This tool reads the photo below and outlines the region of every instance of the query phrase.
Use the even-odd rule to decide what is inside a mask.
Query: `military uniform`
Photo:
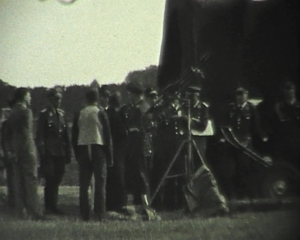
[[[148,179],[147,166],[144,153],[144,149],[145,133],[143,127],[143,114],[145,111],[145,105],[142,99],[134,105],[130,104],[126,105],[120,109],[120,114],[127,133],[126,141],[125,160],[125,173],[126,185],[127,191],[133,193],[135,203],[140,204],[141,195],[149,195],[149,183]]]
[[[126,132],[121,119],[119,112],[113,107],[110,105],[106,111],[110,123],[112,140],[113,144],[114,166],[108,169],[107,178],[106,194],[107,192],[107,209],[110,211],[120,211],[122,207],[126,205],[127,201],[125,181],[125,169],[124,154],[125,148],[124,144],[126,141]]]
[[[156,148],[153,166],[153,186],[154,190],[158,185],[161,179],[175,155],[181,143],[186,137],[186,123],[182,115],[182,110],[179,104],[172,100],[164,102],[157,111],[157,134],[154,141]],[[184,179],[180,178],[175,178],[167,179],[161,188],[153,204],[156,209],[166,209],[173,210],[182,206],[183,200],[182,187]],[[170,175],[183,173],[184,169],[184,154],[183,150],[172,168],[172,171],[168,174]]]
[[[252,149],[252,141],[254,133],[260,134],[259,118],[255,107],[248,101],[240,106],[236,103],[231,103],[229,106],[228,116],[228,120],[227,125],[232,129],[233,133],[240,143],[246,147]],[[232,154],[236,168],[235,173],[233,177],[233,184],[236,190],[235,193],[230,193],[231,197],[236,197],[235,194],[239,195],[238,197],[248,197],[255,192],[252,188],[251,179],[251,171],[252,167],[251,160],[246,155],[236,148],[232,148]]]
[[[71,162],[71,146],[68,133],[68,129],[64,111],[58,108],[56,109],[50,106],[49,107],[41,111],[39,116],[37,130],[37,134],[36,139],[40,157],[40,164],[42,173],[45,179],[44,198],[46,211],[47,210],[54,212],[57,212],[58,190],[60,185],[65,171],[65,165]]]

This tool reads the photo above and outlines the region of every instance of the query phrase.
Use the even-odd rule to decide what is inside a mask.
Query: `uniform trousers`
[[[107,210],[112,211],[120,211],[127,203],[127,199],[125,181],[125,172],[124,153],[124,149],[123,142],[121,143],[114,143],[113,148],[114,159],[114,163],[113,167],[108,168],[107,175],[107,182],[106,191],[107,195],[106,200]]]
[[[58,196],[59,186],[61,184],[65,170],[65,157],[49,155],[46,157],[46,161],[43,167],[45,169],[44,172],[45,181],[44,194],[44,198],[45,206],[46,210],[51,210],[53,211],[57,209]]]
[[[91,178],[94,173],[95,184],[94,193],[94,212],[99,221],[100,220],[103,219],[106,211],[106,189],[107,167],[107,155],[108,151],[106,147],[101,145],[82,145],[78,147],[78,156],[79,172],[79,176],[80,192],[79,197],[80,213],[83,220],[89,220],[90,211],[88,190],[91,183]]]
[[[129,132],[127,139],[127,145],[125,161],[126,184],[126,188],[128,193],[132,193],[134,197],[134,204],[140,204],[142,203],[141,199],[141,195],[149,194],[149,182],[148,177],[146,160],[144,156],[144,147],[143,149],[144,135],[139,132]]]

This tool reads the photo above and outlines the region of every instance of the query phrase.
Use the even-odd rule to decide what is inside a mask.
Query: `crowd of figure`
[[[86,91],[86,106],[75,114],[71,132],[69,130],[64,111],[60,109],[62,94],[54,89],[49,90],[47,96],[49,104],[39,115],[36,134],[34,133],[32,113],[30,109],[30,92],[24,88],[16,89],[15,98],[11,105],[12,110],[8,118],[2,125],[2,143],[7,174],[8,202],[18,217],[28,215],[35,219],[43,219],[44,214],[63,214],[58,207],[58,194],[65,170],[65,165],[71,162],[73,151],[79,167],[79,204],[81,218],[87,222],[90,218],[89,193],[92,177],[94,177],[94,213],[98,220],[104,220],[106,211],[121,211],[128,203],[128,194],[133,195],[133,204],[148,207],[151,196],[159,184],[165,172],[180,146],[190,133],[197,149],[192,156],[191,168],[194,172],[204,163],[209,163],[206,153],[207,145],[207,136],[214,133],[204,133],[211,126],[211,118],[209,114],[209,106],[201,100],[199,87],[191,86],[184,92],[163,96],[154,88],[144,89],[137,83],[128,83],[127,88],[129,103],[123,106],[120,93],[99,92],[96,88]],[[255,134],[261,138],[263,142],[271,142],[277,146],[284,141],[291,163],[298,168],[299,146],[299,111],[300,105],[296,98],[296,89],[292,83],[286,83],[284,90],[284,101],[277,103],[274,108],[274,117],[271,118],[272,124],[261,121],[260,110],[248,101],[248,90],[239,87],[236,92],[236,102],[229,105],[228,115],[224,117],[225,125],[230,127],[239,142],[248,148],[252,148],[252,141]],[[181,151],[177,162],[170,173],[180,176],[165,180],[151,206],[159,210],[170,210],[183,207],[185,199],[182,189],[186,182],[184,175],[187,151]],[[232,150],[232,157],[235,162],[235,170],[229,182],[229,192],[225,195],[229,198],[244,197],[248,194],[250,171],[251,173],[250,160],[238,150]],[[38,165],[45,181],[44,192],[44,209],[40,204],[37,192],[38,182]]]

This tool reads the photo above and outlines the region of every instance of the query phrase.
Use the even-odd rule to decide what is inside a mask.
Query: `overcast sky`
[[[76,0],[72,5],[64,5],[55,0],[0,0],[0,79],[16,86],[45,86],[50,87],[56,84],[89,84],[95,77],[101,84],[122,82],[129,71],[143,69],[148,66],[158,64],[161,43],[164,6],[165,0]]]

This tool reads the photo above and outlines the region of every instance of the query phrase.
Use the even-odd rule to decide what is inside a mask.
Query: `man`
[[[37,153],[33,135],[33,118],[31,110],[29,109],[31,98],[29,91],[25,88],[18,88],[15,93],[15,105],[8,120],[9,125],[12,131],[12,139],[13,148],[16,158],[16,167],[14,177],[15,206],[16,214],[21,218],[26,216],[26,213],[34,219],[37,220],[43,219],[41,208],[37,191],[38,184],[37,175]]]
[[[156,89],[154,88],[148,88],[145,92],[145,99],[148,104],[149,107],[143,118],[143,123],[145,131],[144,148],[144,154],[146,161],[147,166],[147,170],[149,174],[149,178],[152,171],[153,164],[154,144],[153,140],[154,140],[156,133],[157,128],[156,123],[156,115],[155,111],[157,110],[156,101],[158,101],[158,93]]]
[[[145,133],[143,127],[143,115],[146,111],[147,107],[143,99],[143,90],[139,83],[133,82],[127,84],[127,90],[130,103],[121,108],[120,112],[123,123],[127,132],[127,136],[126,141],[127,142],[126,149],[125,166],[127,191],[133,194],[134,198],[134,203],[138,204],[142,203],[146,208],[148,205],[149,186],[148,177],[146,163],[143,150],[144,150],[144,143]]]
[[[106,111],[110,123],[112,140],[113,142],[114,166],[108,169],[107,184],[107,209],[110,211],[120,211],[127,203],[127,199],[125,181],[125,166],[124,157],[126,137],[126,131],[119,113],[121,97],[120,91],[116,93],[109,97],[108,107]]]
[[[80,194],[79,199],[81,216],[84,221],[88,221],[90,214],[88,190],[90,185],[92,174],[94,174],[95,183],[94,202],[94,212],[97,219],[101,221],[105,219],[106,207],[106,188],[107,166],[112,167],[113,165],[113,154],[112,141],[109,121],[104,109],[98,106],[98,91],[91,89],[86,92],[86,98],[87,106],[82,109],[75,117],[72,130],[72,141],[79,166],[79,174]]]
[[[42,175],[45,179],[44,196],[44,201],[46,213],[53,214],[63,214],[57,207],[59,186],[61,184],[65,170],[65,165],[71,162],[71,145],[69,139],[68,129],[64,111],[60,107],[62,96],[56,89],[50,89],[47,95],[48,101],[48,107],[40,112],[38,120],[36,139],[40,158],[40,166]]]
[[[274,155],[275,159],[286,160],[291,164],[299,169],[299,157],[300,135],[300,103],[296,97],[296,88],[294,83],[290,82],[286,82],[283,88],[283,101],[278,101],[275,105],[276,123],[274,131],[276,139],[275,140]]]
[[[248,91],[241,87],[236,90],[236,102],[230,104],[227,119],[227,125],[231,128],[234,135],[241,144],[248,148],[252,149],[252,141],[254,134],[261,136],[259,117],[257,112],[254,106],[248,100]],[[254,190],[251,181],[251,160],[243,153],[239,149],[232,148],[232,152],[235,164],[235,175],[232,180],[234,186],[235,186],[236,193],[230,192],[230,198],[236,198],[234,197],[243,198],[247,197],[251,198],[255,191]]]
[[[205,137],[201,135],[207,127],[209,115],[208,114],[208,106],[206,103],[202,102],[200,98],[200,94],[201,88],[197,86],[190,86],[187,92],[187,96],[190,100],[190,104],[191,128],[192,139],[194,140],[203,160],[205,161],[206,159],[206,137]],[[200,162],[193,162],[194,168],[194,170],[199,169],[197,168],[201,165]],[[185,116],[187,117],[188,111],[187,107],[186,109],[185,107]],[[194,157],[198,158],[198,154],[194,150]]]
[[[4,156],[4,164],[6,171],[7,192],[8,194],[7,201],[8,199],[8,205],[12,210],[14,207],[14,199],[15,197],[13,185],[14,174],[14,169],[16,169],[16,158],[13,147],[12,140],[12,130],[9,123],[7,119],[2,123],[1,136],[2,134],[1,140]],[[10,109],[11,109],[15,106],[14,105],[13,101],[10,101],[9,104]]]

